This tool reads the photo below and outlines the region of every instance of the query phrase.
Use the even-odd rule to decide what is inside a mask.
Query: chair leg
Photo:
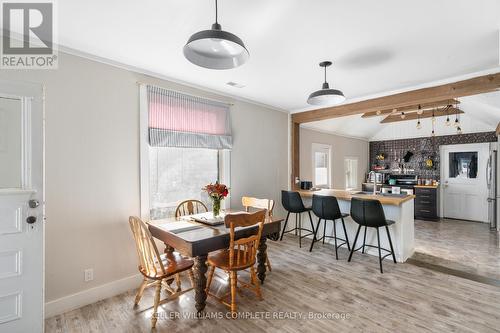
[[[350,262],[354,251],[361,227],[361,225],[360,224],[356,233],[353,245],[352,244],[350,255],[349,254],[348,262]]]
[[[296,213],[295,214],[295,228],[294,233],[296,237],[297,235],[297,226],[299,222],[300,215]]]
[[[365,252],[366,236],[367,231],[367,227],[365,225],[364,234],[363,243],[362,250],[363,255]]]
[[[343,218],[341,218],[343,228],[344,232],[344,234],[348,250],[349,251],[351,250],[350,246],[347,233],[346,230],[345,223]]]
[[[206,288],[206,292],[208,295],[212,281],[215,269],[215,266],[210,266],[208,276]]]
[[[148,281],[145,277],[143,280],[143,281],[140,286],[138,290],[135,298],[134,305],[138,305],[142,297],[144,291],[148,283]]]
[[[333,230],[334,240],[335,252],[336,260],[338,260],[338,254],[337,243],[336,226],[336,220],[333,220]]]
[[[176,284],[177,287],[176,292],[180,292],[182,290],[181,287],[181,283],[180,274],[176,274],[175,276]]]
[[[157,310],[160,302],[160,298],[162,282],[161,280],[160,280],[156,282],[156,289],[154,299],[154,306],[151,320],[152,322],[152,328],[155,328],[157,321],[158,317]]]
[[[382,262],[381,249],[380,244],[380,240],[379,229],[378,227],[376,228],[377,232],[377,236],[378,248],[379,258],[380,272],[383,273]]]
[[[191,285],[192,288],[195,288],[194,275],[193,271],[191,270],[193,269],[189,269],[188,271],[188,275]]]
[[[300,212],[298,215],[299,219],[299,231],[298,229],[299,235],[299,248],[301,248],[301,241],[302,239],[301,234],[302,230],[301,217],[302,216]]]
[[[326,227],[326,221],[326,220],[322,222],[324,222],[323,235],[322,243],[324,244],[325,243]]]
[[[290,212],[288,212],[285,220],[284,226],[280,239],[280,241],[282,241],[287,225],[290,214]]]
[[[253,265],[251,268],[251,274],[256,293],[259,300],[262,300],[262,296],[260,286],[260,282],[257,277],[256,274],[255,268]]]
[[[308,211],[308,214],[312,230],[313,234],[315,231],[315,230],[311,215],[310,211]]]
[[[321,220],[319,217],[317,224],[316,229],[313,228],[314,231],[315,229],[313,236],[313,240],[310,246],[309,252],[313,252],[312,251],[314,244],[317,240],[317,231],[319,230],[320,222],[321,224]]]
[[[272,272],[272,269],[269,258],[270,257],[266,256],[266,262],[267,270],[270,272]]]
[[[237,309],[236,301],[237,285],[237,272],[235,271],[231,271],[230,274],[231,295],[231,313],[234,315],[236,313]]]
[[[392,242],[388,226],[385,226],[390,247],[394,263],[397,263],[396,260],[394,251]]]

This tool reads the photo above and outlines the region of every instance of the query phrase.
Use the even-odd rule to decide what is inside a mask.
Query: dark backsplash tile
[[[380,141],[374,141],[370,142],[370,168],[378,163],[391,169],[398,168],[399,162],[408,150],[414,154],[408,163],[405,163],[406,168],[414,169],[419,178],[430,178],[439,180],[440,176],[440,160],[439,147],[442,145],[448,145],[472,143],[494,142],[498,140],[495,131],[487,132],[453,135],[431,137]],[[427,168],[424,161],[430,157],[435,165],[431,168]],[[385,160],[380,162],[375,159],[378,153],[385,153]]]

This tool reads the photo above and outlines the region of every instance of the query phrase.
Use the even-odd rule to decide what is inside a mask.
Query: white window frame
[[[359,159],[358,157],[350,156],[345,156],[344,159],[344,167],[345,185],[345,189],[348,190],[353,190],[358,189],[359,184],[358,183],[359,179],[358,175],[359,171]],[[355,186],[353,187],[348,187],[347,178],[347,173],[346,162],[351,160],[356,161],[356,168],[355,172],[356,172],[355,182]]]
[[[145,221],[150,221],[150,176],[149,143],[149,135],[148,131],[149,127],[147,95],[147,84],[139,84],[139,101],[140,105],[139,110],[139,128],[140,150],[140,218]],[[231,165],[230,150],[219,150],[219,182],[225,184],[230,188],[230,177]],[[231,191],[229,191],[229,195],[221,202],[221,209],[230,209]]]
[[[312,180],[314,188],[319,186],[316,182],[316,177],[315,154],[317,152],[326,152],[328,157],[327,166],[327,184],[319,184],[322,188],[326,185],[327,189],[332,187],[332,180],[331,182],[332,174],[332,147],[331,145],[316,143],[312,143],[311,153],[312,167]]]

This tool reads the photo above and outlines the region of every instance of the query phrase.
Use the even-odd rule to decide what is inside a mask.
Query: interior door
[[[42,88],[35,85],[0,81],[0,332],[43,332],[43,306],[44,302],[43,285],[43,234],[44,230],[43,193],[43,109]]]
[[[489,143],[483,143],[479,144],[470,144],[443,146],[441,148],[441,175],[443,202],[443,213],[444,217],[467,220],[484,222],[488,222],[488,199],[487,176],[486,172],[489,155]]]

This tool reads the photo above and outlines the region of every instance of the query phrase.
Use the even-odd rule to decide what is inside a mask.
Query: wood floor
[[[491,279],[500,280],[500,239],[498,233],[489,231],[489,224],[484,223],[446,219],[439,222],[434,222],[415,220],[415,253],[412,258],[422,262],[441,266],[455,270],[486,277]]]
[[[156,332],[373,332],[494,332],[500,330],[500,288],[429,270],[409,264],[396,264],[384,260],[384,274],[379,274],[377,256],[354,254],[352,263],[347,263],[348,250],[340,249],[339,260],[335,260],[331,245],[318,245],[312,253],[308,252],[308,239],[300,250],[296,236],[289,235],[281,242],[268,241],[268,248],[273,270],[268,276],[263,287],[263,301],[257,301],[252,294],[244,292],[244,297],[238,297],[240,315],[255,317],[243,319],[210,319],[174,318],[178,316],[193,316],[195,311],[192,291],[161,307]],[[147,290],[138,310],[133,308],[133,291],[46,320],[46,332],[149,332],[152,300],[152,290]],[[227,309],[209,297],[207,304],[207,316],[225,315]],[[226,279],[220,278],[213,283],[221,294],[227,286]],[[308,319],[297,316],[307,316],[311,312],[318,316],[324,314],[331,318]]]

